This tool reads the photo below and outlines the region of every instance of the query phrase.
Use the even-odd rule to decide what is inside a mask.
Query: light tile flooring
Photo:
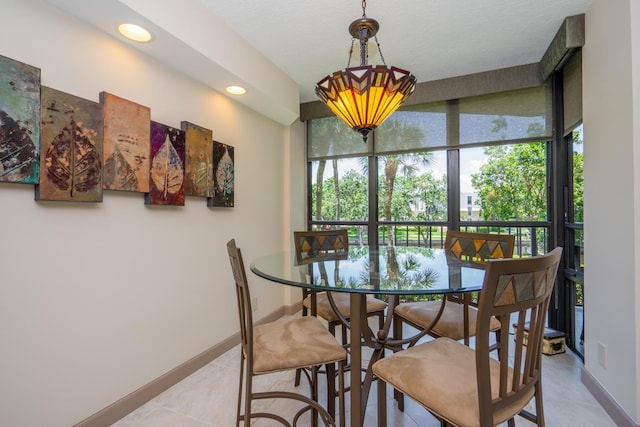
[[[111,427],[235,427],[235,417],[239,369],[239,347],[235,347],[116,423]],[[568,350],[567,353],[543,357],[543,388],[546,426],[551,427],[568,427],[572,426],[593,427],[614,427],[614,423],[580,381],[581,360]],[[404,412],[399,411],[392,398],[392,389],[387,387],[388,409],[388,426],[393,427],[436,427],[441,424],[420,406],[407,399]],[[293,372],[259,376],[256,383],[257,390],[278,389],[306,391],[304,384],[297,388],[293,387]],[[269,406],[271,411],[290,417],[295,413],[295,404],[281,400],[277,401],[258,401],[256,405]],[[375,387],[374,383],[364,424],[368,427],[377,426]],[[252,421],[253,426],[262,427],[280,425],[266,418]],[[516,426],[533,426],[530,422],[518,417],[516,421]],[[309,425],[309,421],[302,420],[298,425],[303,426]],[[325,396],[326,392],[321,390],[320,395]]]

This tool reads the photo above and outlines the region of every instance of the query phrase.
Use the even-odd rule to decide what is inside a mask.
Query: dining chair
[[[476,330],[477,316],[477,303],[472,300],[471,294],[448,294],[443,301],[431,300],[403,303],[395,306],[393,322],[394,337],[402,341],[403,333],[403,322],[435,338],[448,337],[457,340],[463,340],[465,345],[469,345],[471,337]],[[447,256],[447,261],[451,268],[472,264],[484,264],[488,259],[512,258],[516,236],[485,233],[476,233],[448,230],[446,235],[444,248]],[[495,332],[495,342],[491,349],[500,352],[500,333],[501,323],[493,317],[490,324],[490,330]],[[400,410],[404,410],[404,399],[401,393],[396,390],[395,397]],[[415,345],[415,341],[408,346]]]
[[[346,358],[346,350],[316,317],[286,317],[270,323],[254,325],[252,316],[251,297],[241,252],[232,238],[227,244],[227,249],[235,284],[240,324],[241,350],[241,358],[236,427],[243,421],[245,426],[249,426],[254,418],[268,418],[287,426],[296,425],[299,418],[307,412],[311,412],[312,424],[316,426],[319,417],[324,426],[335,426],[335,401],[338,396],[340,407],[340,425],[344,425],[345,416],[343,375]],[[302,369],[309,382],[310,388],[310,396],[284,390],[254,391],[254,377],[265,374]],[[295,415],[292,425],[280,414],[265,412],[252,412],[252,402],[261,399],[274,399],[277,398],[293,399],[304,404]],[[327,372],[327,410],[318,403],[318,371],[323,364]],[[337,395],[335,381],[336,376],[339,379]],[[339,370],[336,375],[336,362]]]
[[[347,229],[337,230],[309,231],[294,231],[294,244],[297,260],[299,264],[325,257],[342,254],[347,255],[349,246]],[[321,292],[309,291],[305,289],[303,293],[303,316],[310,311],[314,311],[314,298],[315,300],[315,311],[317,315],[327,321],[329,331],[335,336],[337,326],[342,326],[342,343],[346,344],[347,336],[346,329],[330,303],[329,296],[333,301],[334,305],[347,321],[350,317],[350,294],[341,292]],[[377,316],[380,330],[384,325],[384,313],[388,303],[367,294],[366,301],[367,316]]]
[[[514,416],[519,415],[541,427],[545,425],[544,418],[541,373],[542,344],[548,307],[563,249],[559,247],[545,255],[515,259],[497,259],[487,261],[485,278],[479,298],[474,349],[448,337],[438,338],[398,352],[375,363],[372,369],[378,378],[378,393],[385,393],[386,383],[413,399],[441,421],[442,426],[475,427],[489,427],[507,421],[510,427],[515,426]],[[491,356],[491,322],[494,317],[505,325],[514,320],[517,326],[512,345],[502,347],[499,361]],[[509,343],[509,328],[501,328],[502,343]],[[524,409],[535,397],[535,414]],[[386,406],[382,405],[377,416],[386,419]],[[524,334],[525,323],[529,328],[528,338]]]
[[[345,228],[336,230],[304,231],[294,231],[294,244],[297,263],[301,265],[311,262],[317,263],[320,270],[320,275],[326,275],[326,271],[322,271],[323,263],[317,261],[347,257],[349,248],[348,232]],[[346,322],[350,321],[350,294],[341,292],[317,292],[313,290],[303,289],[303,316],[308,315],[310,311],[326,321],[329,332],[335,336],[337,326],[341,327],[341,343],[346,349],[348,342],[347,328],[336,312],[337,310]],[[379,330],[384,328],[384,315],[387,303],[367,294],[366,299],[367,317],[378,316]],[[294,382],[296,386],[300,383],[301,370],[297,370]],[[347,370],[352,368],[347,363]],[[351,387],[347,387],[345,391],[349,391]],[[320,279],[328,280],[327,276]]]
[[[402,339],[403,322],[419,330],[428,330],[428,334],[436,338],[441,337],[449,337],[455,340],[464,340],[465,344],[469,345],[469,340],[476,328],[477,316],[477,302],[473,301],[470,294],[451,294],[446,297],[444,308],[440,314],[443,302],[434,300],[413,302],[398,304],[394,310],[394,338]],[[448,262],[453,265],[459,265],[468,263],[483,264],[490,259],[503,258],[512,258],[514,249],[515,236],[484,233],[472,233],[449,230],[446,235],[445,246]],[[492,319],[491,326],[491,331],[497,331],[501,325],[496,319]],[[499,339],[498,333],[495,340]]]

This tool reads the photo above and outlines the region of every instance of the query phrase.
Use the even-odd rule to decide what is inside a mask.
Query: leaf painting
[[[169,205],[180,206],[184,205],[185,194],[184,190],[185,174],[185,166],[184,162],[185,152],[185,135],[184,131],[151,121],[151,147],[150,180],[150,190],[145,199],[145,203],[151,205]]]
[[[196,125],[186,121],[183,121],[180,126],[185,133],[186,142],[185,191],[186,196],[208,197],[212,194],[213,182],[213,139],[211,130]]]
[[[40,98],[41,74],[40,69],[11,59],[0,55],[0,182],[6,182],[38,184],[39,175],[40,108]]]
[[[68,126],[64,127],[60,133],[52,142],[46,152],[44,165],[47,178],[59,190],[71,190],[72,198],[74,192],[85,193],[96,188],[100,182],[101,158],[93,144],[84,133],[82,128],[72,119]]]
[[[113,153],[105,161],[103,173],[103,189],[117,189],[127,191],[136,191],[139,187],[138,177],[134,168],[128,161],[126,157],[122,154],[118,146],[115,146]]]
[[[100,101],[104,108],[104,157],[103,188],[110,190],[138,192],[147,193],[149,189],[150,147],[150,108],[106,92],[100,92]]]
[[[36,200],[47,200],[101,202],[103,193],[102,175],[103,157],[103,109],[101,104],[42,86],[40,183],[36,187]]]
[[[234,147],[215,141],[213,142],[213,159],[214,175],[213,196],[208,199],[208,206],[219,207],[234,207],[234,187],[235,175],[234,152]]]
[[[151,168],[151,177],[156,188],[160,191],[164,200],[170,194],[175,194],[179,192],[183,186],[184,182],[184,165],[172,143],[167,135],[164,142],[154,157]]]

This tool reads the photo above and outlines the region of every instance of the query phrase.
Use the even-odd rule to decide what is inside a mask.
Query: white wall
[[[305,142],[306,138],[306,125],[300,121],[296,121],[289,128],[285,161],[288,166],[285,172],[285,192],[288,201],[287,205],[288,209],[285,213],[284,245],[287,250],[294,250],[293,232],[297,230],[307,230],[306,193],[306,176],[307,170]],[[302,292],[300,288],[287,287],[284,289],[285,295],[285,305],[292,306],[301,299]]]
[[[213,130],[215,139],[235,147],[236,173],[235,207],[231,209],[207,209],[205,199],[187,198],[185,207],[146,207],[142,193],[105,192],[103,203],[35,202],[33,185],[0,183],[0,271],[0,425],[15,427],[69,427],[237,332],[236,304],[225,247],[227,240],[235,237],[247,264],[256,256],[284,248],[285,218],[290,219],[289,202],[291,195],[283,186],[288,153],[284,150],[299,152],[300,135],[245,108],[73,18],[41,0],[0,0],[3,22],[0,28],[0,54],[42,68],[42,84],[97,102],[99,91],[107,91],[151,108],[151,119],[177,128],[184,119]],[[283,305],[283,289],[248,274],[254,294],[259,300],[258,320]]]
[[[586,337],[585,368],[636,423],[639,419],[638,368],[639,357],[638,322],[638,277],[640,265],[638,252],[639,186],[638,167],[640,163],[638,152],[640,141],[639,117],[640,99],[638,92],[640,77],[634,64],[640,59],[640,17],[636,0],[595,0],[586,14],[586,37],[583,52],[583,89],[585,204],[585,328]],[[598,351],[599,342],[606,347],[606,367],[599,364]]]

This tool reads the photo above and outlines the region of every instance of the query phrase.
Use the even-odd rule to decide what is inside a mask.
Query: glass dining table
[[[393,310],[400,300],[420,296],[470,293],[481,290],[484,278],[484,265],[471,262],[464,262],[441,249],[420,247],[372,246],[350,246],[347,253],[321,253],[302,256],[294,251],[269,254],[253,260],[249,269],[258,276],[276,283],[316,291],[345,292],[350,294],[350,318],[343,317],[329,297],[330,302],[341,321],[349,330],[350,369],[349,376],[351,385],[360,383],[361,387],[350,386],[350,426],[363,426],[371,384],[373,379],[372,365],[383,356],[386,349],[398,351],[404,346],[415,343],[426,334],[426,330],[404,339],[395,339],[389,334]],[[367,320],[366,294],[372,294],[388,302],[387,314],[382,329],[374,331]],[[368,363],[363,367],[362,351],[365,346],[373,350]],[[383,396],[378,396],[378,404],[387,406]],[[380,426],[386,425],[385,420],[377,420]],[[441,315],[446,299],[442,297]],[[361,370],[352,367],[361,366]]]

